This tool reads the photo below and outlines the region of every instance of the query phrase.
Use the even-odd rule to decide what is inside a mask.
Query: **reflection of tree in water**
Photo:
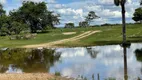
[[[8,68],[3,66],[4,65],[0,65],[0,73],[4,73]]]
[[[136,57],[137,61],[142,62],[142,49],[136,49],[135,52]],[[141,74],[142,72],[142,67],[141,69]],[[141,64],[142,64],[142,63],[141,62]]]
[[[142,73],[142,49],[136,49],[135,52],[135,56],[136,54],[137,61],[141,62],[141,75]],[[141,80],[139,77],[138,80]]]
[[[90,54],[91,58],[96,58],[98,53],[99,52],[90,47],[86,47],[87,52]]]
[[[0,51],[1,53],[0,59],[0,63],[3,67],[1,68],[0,66],[0,72],[5,72],[11,63],[12,64],[13,64],[15,68],[19,68],[23,70],[23,72],[47,72],[51,66],[53,66],[55,62],[59,60],[61,54],[59,53],[55,53],[55,50],[51,49],[8,49],[4,51]]]
[[[138,61],[142,62],[142,49],[136,49],[135,51],[136,57]]]

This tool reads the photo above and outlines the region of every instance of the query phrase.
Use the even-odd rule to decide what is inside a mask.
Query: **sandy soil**
[[[75,32],[66,32],[61,34],[68,35],[72,35],[77,33]]]
[[[72,80],[70,79],[65,78],[61,77],[56,77],[50,74],[44,73],[25,73],[27,74],[24,73],[22,74],[0,74],[0,80]]]
[[[80,40],[81,39],[89,36],[96,33],[100,32],[102,31],[97,30],[99,31],[87,31],[81,34],[71,38],[60,40],[47,43],[40,44],[32,45],[27,45],[22,47],[25,48],[36,48],[45,47],[49,48],[55,46],[57,44],[61,44],[66,42]]]

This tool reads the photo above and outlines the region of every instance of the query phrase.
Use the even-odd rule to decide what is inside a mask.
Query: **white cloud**
[[[53,6],[55,5],[50,6],[50,10],[51,9],[56,12],[60,13],[64,23],[62,25],[67,22],[74,22],[77,26],[78,24],[78,22],[83,21],[85,16],[87,16],[88,12],[91,11],[95,11],[97,15],[101,17],[101,19],[95,20],[95,22],[91,24],[96,24],[113,23],[120,23],[121,21],[121,16],[122,18],[121,11],[121,7],[119,6],[120,7],[115,6],[113,0],[81,0],[79,1],[73,2],[66,4],[60,4],[61,5],[65,5],[63,6],[59,6],[59,4],[58,5],[59,9],[53,9]],[[139,2],[137,1],[132,0],[128,0],[126,4],[126,18],[127,22],[133,22],[133,20],[131,18],[134,16],[133,15],[135,8],[139,7]],[[56,6],[57,8],[57,5]],[[61,22],[62,24],[62,21]]]
[[[4,4],[8,1],[6,0],[0,0],[1,5],[2,4]]]
[[[20,0],[23,1],[28,1],[39,2],[46,1],[44,0]]]
[[[56,3],[56,0],[47,0],[48,3]]]
[[[114,3],[113,0],[99,0],[99,3],[106,4],[113,4]]]
[[[77,9],[77,10],[70,8],[66,8],[68,9],[59,9],[58,12],[65,15],[70,15],[75,14],[73,15],[78,15],[82,16],[83,12],[83,10],[81,9]]]

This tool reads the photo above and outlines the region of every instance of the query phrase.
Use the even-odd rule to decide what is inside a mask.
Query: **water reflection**
[[[0,62],[0,72],[9,72],[7,73],[18,72],[16,73],[23,72],[29,73],[33,72],[31,73],[36,72],[48,72],[51,66],[54,66],[54,63],[59,60],[61,54],[60,53],[56,53],[55,55],[55,50],[51,49],[8,49],[4,50],[1,50],[0,53],[1,51]]]
[[[127,67],[127,47],[123,47],[124,59],[124,79],[127,80],[128,80]]]
[[[137,49],[136,48],[135,53],[137,60],[137,61],[141,62],[141,75],[142,73],[142,47],[141,49]]]
[[[83,79],[93,80],[91,79],[98,80],[96,79],[105,80],[135,80],[142,79],[141,72],[142,74],[142,57],[141,53],[142,43],[137,43],[139,44],[132,44],[130,48],[122,47],[119,45],[100,46],[88,47],[68,48],[47,49],[6,49],[0,50],[0,72],[3,73],[20,73],[24,72],[28,73],[47,72],[52,73],[61,72],[59,73],[63,76],[78,78],[79,74],[81,78],[84,75]]]
[[[119,45],[100,46],[97,46],[89,48],[89,50],[85,48],[61,48],[56,50],[56,52],[62,52],[61,57],[62,63],[56,63],[56,65],[52,67],[51,66],[50,72],[53,73],[56,71],[60,71],[63,76],[76,77],[78,77],[78,75],[81,75],[88,78],[90,80],[92,79],[92,74],[94,74],[95,80],[97,80],[97,76],[99,72],[100,76],[100,80],[108,79],[125,80],[123,79],[128,80],[129,77],[129,80],[137,80],[138,77],[142,78],[141,75],[140,71],[141,65],[136,59],[136,57],[134,53],[133,53],[137,48],[142,47],[142,44],[132,44],[130,48],[124,48]],[[94,53],[95,50],[97,53],[98,54],[94,56],[96,57],[91,57],[92,52]],[[91,51],[92,50],[94,51]],[[127,75],[128,74],[130,75]]]
[[[99,52],[95,50],[91,47],[86,47],[87,53],[90,54],[91,58],[96,58],[98,53],[99,53]]]

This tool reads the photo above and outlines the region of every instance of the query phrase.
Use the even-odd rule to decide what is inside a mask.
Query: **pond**
[[[127,48],[123,48],[119,45],[112,45],[100,46],[88,47],[68,48],[44,49],[46,48],[40,49],[5,49],[1,49],[0,52],[0,73],[41,73],[39,72],[46,73],[59,73],[63,76],[67,77],[80,78],[86,78],[89,80],[97,80],[98,78],[101,80],[124,80],[122,79],[129,80],[138,80],[142,79],[142,43],[132,43],[130,47],[126,49]]]

